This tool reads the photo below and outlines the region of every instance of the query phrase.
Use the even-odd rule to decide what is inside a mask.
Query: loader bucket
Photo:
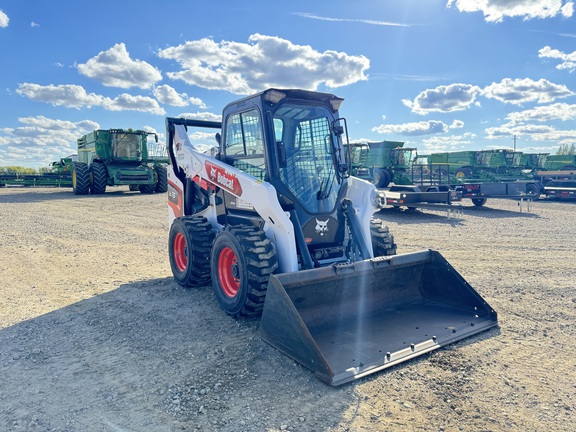
[[[349,264],[340,264],[310,270],[274,275],[270,278],[260,326],[261,337],[267,342],[313,371],[321,380],[336,386],[384,369],[485,330],[497,325],[497,314],[482,298],[437,251],[428,250],[420,252],[372,259]]]

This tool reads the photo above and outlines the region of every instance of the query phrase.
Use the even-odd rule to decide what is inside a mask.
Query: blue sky
[[[0,166],[17,165],[38,168],[76,151],[76,138],[95,129],[128,128],[156,131],[164,141],[166,115],[216,120],[227,102],[269,87],[300,88],[329,92],[345,98],[340,114],[347,118],[351,140],[398,140],[424,154],[431,152],[514,147],[525,152],[556,152],[560,145],[576,143],[576,22],[574,0],[466,0],[270,1],[108,1],[61,0],[54,2],[34,0],[0,0],[0,52],[3,59],[0,76]]]

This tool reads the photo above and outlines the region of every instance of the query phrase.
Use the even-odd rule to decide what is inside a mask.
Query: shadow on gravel
[[[475,216],[490,218],[522,218],[537,219],[541,217],[540,215],[532,212],[520,211],[520,207],[517,211],[498,209],[496,209],[484,206],[480,207],[473,206],[469,207],[464,207],[463,211],[467,214]]]
[[[122,285],[117,289],[0,330],[0,430],[65,430],[69,431],[138,430],[170,431],[184,429],[239,431],[238,422],[246,420],[249,430],[280,429],[288,417],[290,424],[307,421],[307,430],[319,430],[339,424],[343,412],[354,397],[354,385],[335,389],[322,383],[310,372],[262,341],[258,335],[259,320],[233,320],[220,309],[209,287],[187,290],[177,285],[171,277]],[[321,413],[331,412],[328,421],[323,414],[315,421],[311,413]],[[257,418],[245,418],[250,407]]]
[[[217,304],[209,287],[188,290],[178,286],[171,277],[122,285],[117,289],[0,330],[0,430],[21,431],[60,430],[90,432],[110,430],[137,431],[216,430],[220,431],[331,430],[348,425],[350,412],[360,399],[356,386],[409,367],[434,355],[428,354],[369,377],[335,388],[322,383],[309,371],[262,341],[258,334],[259,320],[238,321],[226,316]],[[500,333],[497,328],[457,343],[472,344]]]
[[[127,189],[120,189],[116,190],[112,189],[101,195],[75,195],[71,189],[39,188],[8,188],[9,192],[2,192],[0,188],[0,203],[30,203],[48,201],[66,200],[77,199],[82,199],[116,198],[124,197],[128,195],[132,195],[151,196],[137,191],[130,191]]]
[[[384,222],[388,221],[400,224],[409,224],[434,223],[450,225],[454,226],[463,225],[463,221],[460,215],[455,215],[455,217],[448,217],[446,212],[440,214],[418,209],[412,210],[401,209],[396,207],[392,207],[381,210],[375,214],[375,217],[382,219]]]

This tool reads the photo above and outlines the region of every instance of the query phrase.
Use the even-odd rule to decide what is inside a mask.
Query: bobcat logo
[[[210,177],[213,179],[217,178],[216,177],[216,169],[213,167],[211,167],[210,172]]]
[[[328,231],[328,220],[322,221],[316,219],[316,224],[315,229],[316,233],[322,236],[326,235]]]

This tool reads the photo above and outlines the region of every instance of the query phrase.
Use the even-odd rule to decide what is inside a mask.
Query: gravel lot
[[[431,248],[437,249],[498,312],[501,326],[380,373],[334,389],[317,380],[313,374],[260,340],[257,321],[234,321],[220,310],[209,287],[187,290],[172,281],[167,254],[168,221],[165,195],[145,195],[116,187],[102,196],[75,197],[69,189],[0,188],[0,219],[3,232],[0,253],[0,431],[385,431],[574,431],[576,418],[576,249],[575,203],[538,201],[528,213],[514,201],[492,200],[483,208],[475,208],[467,201],[460,219],[448,219],[445,212],[428,210],[408,212],[391,209],[380,212],[395,236],[399,253]]]

